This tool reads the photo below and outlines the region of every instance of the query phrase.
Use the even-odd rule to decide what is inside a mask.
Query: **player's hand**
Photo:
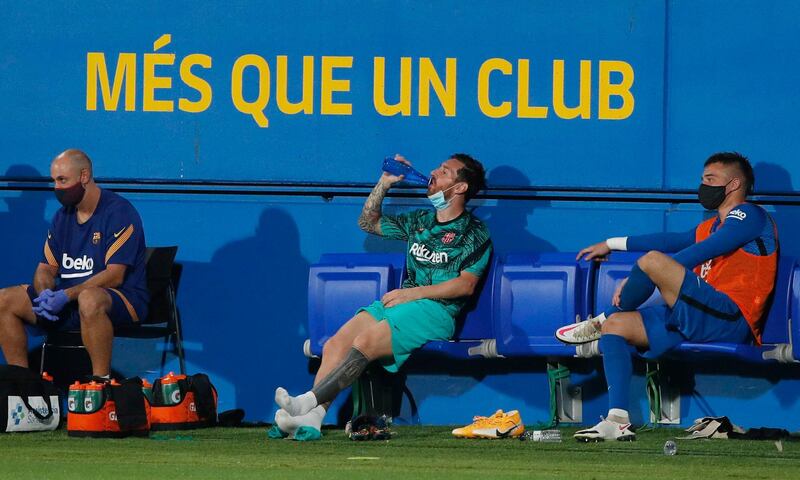
[[[417,288],[400,288],[402,289],[397,289],[387,292],[381,299],[381,301],[386,308],[392,307],[401,304],[416,300],[422,298],[419,294]]]
[[[590,260],[596,258],[600,258],[604,257],[609,254],[611,250],[605,241],[603,241],[585,248],[580,251],[576,256],[576,260],[581,260],[581,258],[585,256],[584,260]]]
[[[620,303],[620,299],[622,291],[628,280],[628,278],[624,278],[618,285],[612,298],[612,305],[616,307],[619,307]]]
[[[37,305],[33,307],[33,313],[37,316],[44,318],[49,321],[54,322],[59,320],[58,315],[53,314],[49,312],[45,309],[43,305]]]
[[[379,181],[387,187],[390,187],[404,179],[404,175],[393,175],[389,173],[384,171]],[[411,166],[411,163],[400,154],[395,154],[394,159],[401,163]]]
[[[33,303],[34,307],[39,305],[43,303],[44,302],[46,303],[48,299],[54,295],[53,291],[49,289],[45,289],[40,292],[40,294],[33,301]]]
[[[64,307],[69,302],[69,298],[64,290],[59,290],[54,292],[43,301],[38,302],[38,305],[46,312],[56,316]]]

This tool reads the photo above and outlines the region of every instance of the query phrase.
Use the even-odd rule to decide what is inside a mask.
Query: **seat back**
[[[606,261],[598,262],[595,284],[595,290],[593,312],[594,315],[601,313],[611,306],[612,297],[619,283],[629,276],[632,269],[637,260],[645,253],[641,252],[614,252]],[[646,307],[665,304],[660,294],[656,288],[653,294],[641,307]]]
[[[399,287],[401,274],[396,255],[378,254],[336,254],[323,255],[319,263],[312,265],[309,270],[308,291],[308,319],[311,354],[320,355],[325,342],[345,323],[353,316],[360,307],[364,307],[379,299],[388,291]]]
[[[589,279],[587,266],[578,264],[573,253],[533,253],[529,254],[509,254],[499,261],[496,269],[494,286],[497,291],[495,299],[494,319],[498,353],[506,356],[523,355],[574,355],[574,349],[559,342],[554,336],[555,330],[563,325],[575,322],[577,316],[585,310],[582,304]]]
[[[797,265],[797,258],[788,256],[780,256],[778,266],[774,291],[767,312],[762,331],[762,344],[775,344],[790,343],[789,320],[791,314],[792,290],[792,281],[793,273]]]
[[[478,340],[495,338],[494,327],[492,319],[493,307],[496,291],[494,286],[495,272],[497,265],[498,257],[496,254],[492,259],[486,272],[481,279],[476,289],[476,293],[456,320],[456,327],[453,340]]]
[[[173,263],[178,249],[177,245],[167,247],[148,247],[145,254],[146,262],[146,273],[147,285],[150,295],[148,316],[141,324],[167,324],[172,328],[177,320],[177,312],[176,301],[177,287],[182,269],[180,265]]]

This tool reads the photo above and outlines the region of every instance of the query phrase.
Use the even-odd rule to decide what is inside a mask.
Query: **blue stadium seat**
[[[610,255],[606,261],[598,262],[593,310],[592,313],[596,315],[604,311],[611,306],[611,302],[614,292],[621,281],[628,277],[635,263],[645,252],[615,252]],[[657,289],[652,296],[641,307],[645,307],[659,305],[663,305],[663,301]]]
[[[457,318],[455,332],[452,341],[440,341],[430,342],[421,349],[426,352],[434,353],[456,358],[466,358],[483,355],[487,352],[493,351],[495,340],[494,325],[492,321],[493,306],[496,298],[495,277],[498,261],[498,257],[494,256],[479,288],[477,302],[467,307],[466,311]],[[488,352],[486,356],[494,356]]]
[[[585,315],[588,310],[586,303],[589,297],[592,264],[588,262],[576,262],[574,253],[532,253],[507,255],[499,261],[494,276],[495,297],[494,314],[497,353],[502,356],[574,356],[576,348],[561,343],[553,335],[558,327],[576,321],[576,317]]]
[[[403,254],[326,254],[321,257],[320,262],[311,266],[309,272],[308,295],[308,312],[310,341],[304,349],[309,356],[321,356],[323,344],[348,320],[354,315],[358,308],[365,306],[380,298],[388,291],[399,287],[401,281],[404,258]]]
[[[792,277],[791,315],[789,324],[790,336],[790,343],[795,361],[800,361],[800,265],[796,265],[792,273]]]

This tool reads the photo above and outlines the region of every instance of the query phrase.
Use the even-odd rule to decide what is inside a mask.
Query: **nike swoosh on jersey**
[[[114,238],[116,238],[120,236],[127,227],[124,227],[123,229],[118,232],[113,234]]]

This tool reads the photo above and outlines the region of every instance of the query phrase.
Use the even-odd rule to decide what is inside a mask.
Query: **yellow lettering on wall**
[[[592,69],[590,60],[580,60],[580,67],[579,96],[579,103],[577,107],[567,107],[565,101],[565,64],[564,60],[554,60],[553,65],[553,109],[557,116],[563,119],[573,119],[579,117],[583,119],[589,119],[591,116],[591,73]]]
[[[456,58],[447,58],[445,66],[445,80],[444,85],[429,57],[422,57],[419,61],[418,104],[419,116],[429,116],[430,112],[430,89],[432,87],[447,117],[455,116],[456,112]]]
[[[621,120],[627,118],[634,112],[635,100],[631,91],[634,81],[634,71],[631,65],[623,61],[607,61],[601,60],[599,63],[599,85],[598,118],[603,119]],[[622,106],[618,108],[611,108],[611,96],[617,96],[622,98]],[[622,81],[616,85],[611,83],[611,72],[619,72],[622,76]]]
[[[174,102],[171,100],[155,100],[155,94],[156,90],[163,89],[169,89],[172,85],[172,78],[168,76],[164,77],[157,77],[155,70],[156,66],[161,66],[174,65],[175,58],[175,54],[163,54],[149,53],[143,55],[144,59],[143,76],[143,110],[147,111],[170,112],[174,110]],[[154,42],[154,52],[171,43],[171,34],[164,34]]]
[[[531,96],[530,91],[530,62],[526,59],[519,59],[518,64],[517,101],[517,118],[547,118],[548,111],[548,107],[540,106],[532,106],[528,104]]]
[[[289,114],[296,114],[302,112],[306,114],[313,114],[313,104],[314,56],[303,56],[302,85],[302,96],[300,102],[295,103],[288,100],[288,60],[287,56],[277,56],[276,101],[279,109],[282,113]]]
[[[329,56],[323,56],[321,70],[321,113],[324,115],[348,115],[352,114],[352,104],[348,103],[333,103],[333,92],[348,92],[350,89],[350,81],[346,79],[334,79],[334,69],[352,68],[353,62],[353,57]]]
[[[124,105],[125,111],[135,111],[136,91],[136,53],[120,53],[117,59],[113,85],[109,83],[105,54],[101,52],[87,52],[86,81],[86,110],[91,111],[97,110],[97,86],[99,81],[103,102],[103,108],[107,111],[116,111],[124,83],[125,89],[125,101]]]
[[[240,112],[251,115],[260,127],[265,128],[269,126],[269,121],[264,112],[268,104],[270,96],[270,71],[269,66],[265,59],[255,54],[247,54],[240,57],[236,60],[232,69],[231,80],[231,95],[234,105]],[[256,99],[252,101],[244,100],[243,91],[243,75],[246,68],[249,67],[255,68],[258,72],[258,94]]]
[[[411,91],[412,61],[411,57],[402,57],[400,60],[400,89],[398,102],[394,104],[387,104],[385,97],[386,82],[385,79],[385,57],[375,57],[373,63],[374,63],[373,74],[373,102],[375,110],[380,114],[384,116],[392,116],[399,113],[408,117],[411,113]]]
[[[213,93],[210,84],[205,80],[197,76],[191,71],[192,67],[196,65],[206,69],[212,68],[212,60],[210,56],[202,54],[192,54],[183,59],[180,66],[180,77],[184,84],[195,90],[199,93],[199,99],[193,102],[185,98],[180,98],[178,102],[178,106],[180,110],[193,113],[197,113],[205,111],[211,104]]]
[[[501,58],[493,58],[485,61],[480,68],[478,78],[478,101],[481,111],[487,116],[493,118],[499,118],[504,117],[510,114],[512,109],[512,103],[509,101],[502,102],[498,105],[492,104],[489,97],[490,89],[490,76],[493,71],[498,71],[505,75],[511,75],[513,70],[512,64],[506,60]]]

